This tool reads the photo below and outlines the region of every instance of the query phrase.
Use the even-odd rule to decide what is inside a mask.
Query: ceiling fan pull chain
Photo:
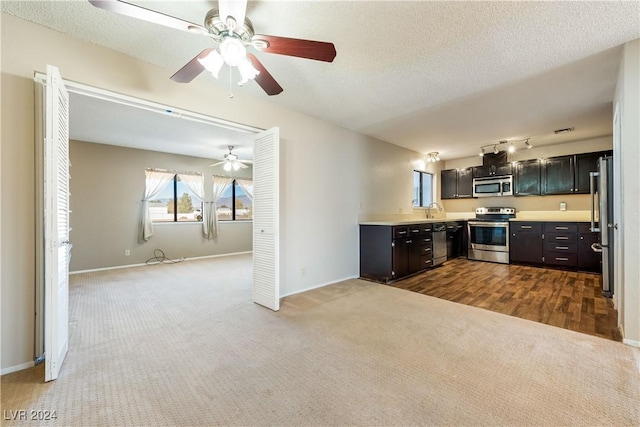
[[[230,99],[234,98],[233,89],[232,79],[233,67],[229,67],[229,97]]]

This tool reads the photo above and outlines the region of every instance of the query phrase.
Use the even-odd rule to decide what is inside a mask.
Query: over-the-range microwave
[[[473,197],[483,197],[506,196],[513,196],[513,179],[512,175],[507,175],[503,176],[482,178],[473,178]]]

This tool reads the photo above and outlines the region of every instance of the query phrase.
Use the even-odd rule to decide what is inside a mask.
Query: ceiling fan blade
[[[255,56],[248,52],[247,57],[255,68],[260,72],[254,79],[267,94],[271,96],[281,93],[283,89]]]
[[[244,168],[248,168],[248,166],[243,163],[239,161],[235,161],[234,164],[235,165],[237,164],[239,167]]]
[[[241,162],[251,164],[253,163],[253,160],[238,160]]]
[[[189,32],[204,34],[209,34],[208,30],[203,26],[186,21],[158,12],[118,0],[88,0],[92,5],[99,8],[120,14],[177,29]]]
[[[217,166],[222,164],[226,163],[226,161],[223,161],[209,165],[211,167]]]
[[[246,11],[247,7],[247,0],[219,0],[219,15],[222,21],[226,23],[226,17],[231,16],[235,19],[237,27],[242,28],[244,24]]]
[[[171,75],[171,80],[181,83],[189,83],[203,71],[205,70],[204,66],[197,60],[200,59],[208,55],[211,51],[216,50],[213,48],[208,48],[204,50],[185,65],[172,76]]]
[[[267,35],[255,35],[252,40],[256,49],[269,53],[291,56],[328,62],[332,62],[336,55],[336,50],[333,43],[308,40],[298,39]]]

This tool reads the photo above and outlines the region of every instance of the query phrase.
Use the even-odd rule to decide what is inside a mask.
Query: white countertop
[[[441,223],[461,221],[467,221],[467,218],[435,218],[433,219],[417,219],[395,220],[368,221],[359,222],[359,225],[371,225],[394,226],[398,226],[414,224],[437,223]]]

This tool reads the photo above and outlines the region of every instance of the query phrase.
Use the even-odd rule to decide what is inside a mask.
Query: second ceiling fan
[[[219,9],[211,9],[206,15],[203,26],[119,0],[88,0],[94,6],[117,13],[184,31],[206,35],[218,43],[218,48],[206,48],[171,77],[175,82],[188,83],[206,69],[217,78],[219,71],[224,64],[237,68],[241,76],[240,85],[253,78],[268,95],[278,95],[283,89],[253,53],[247,53],[247,46],[264,52],[328,62],[332,62],[337,54],[333,43],[266,35],[255,34],[251,21],[245,16],[247,4],[247,0],[218,0]]]

